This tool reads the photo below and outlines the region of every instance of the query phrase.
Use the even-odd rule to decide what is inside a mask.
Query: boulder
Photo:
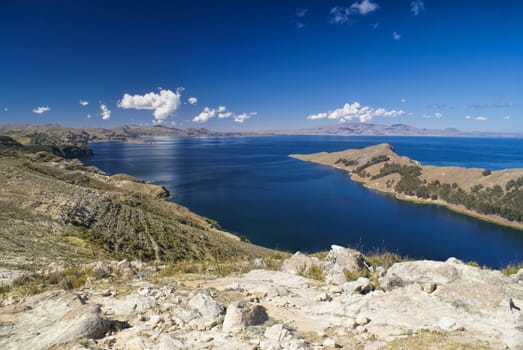
[[[368,278],[364,277],[360,277],[355,281],[347,282],[343,284],[343,288],[346,293],[350,295],[356,293],[362,294],[366,294],[374,290],[374,286],[370,280]]]
[[[210,321],[216,320],[219,316],[223,314],[225,310],[223,306],[215,301],[207,290],[198,290],[195,295],[194,295],[188,300],[187,305],[191,308],[197,310],[205,320]]]
[[[355,274],[363,268],[365,267],[363,256],[359,251],[352,249],[336,245],[332,245],[330,250],[325,260],[324,275],[325,273],[325,282],[335,284],[342,285],[347,281],[345,275],[346,273]]]
[[[11,324],[8,328],[0,328],[0,348],[5,350],[12,349],[47,349],[74,342],[82,338],[100,338],[108,331],[110,324],[101,317],[100,306],[87,303],[83,299],[71,293],[65,292],[48,292],[29,298],[25,301],[26,306],[21,308],[19,304],[2,308],[0,315],[0,324]]]
[[[312,267],[321,267],[322,265],[318,258],[314,257],[310,257],[300,252],[296,252],[292,257],[285,260],[282,265],[282,271],[285,272],[297,275],[302,274],[306,274],[308,270]]]
[[[224,332],[229,333],[239,331],[248,326],[260,325],[269,319],[267,313],[263,306],[257,304],[251,305],[243,301],[237,301],[230,304],[227,309],[222,328]]]

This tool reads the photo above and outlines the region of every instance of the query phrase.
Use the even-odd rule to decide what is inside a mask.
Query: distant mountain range
[[[63,127],[57,124],[36,125],[24,124],[12,124],[0,125],[0,133],[8,134],[30,139],[32,144],[46,144],[50,141],[47,136],[51,136],[57,143],[84,144],[91,142],[108,141],[128,141],[137,140],[142,137],[173,136],[260,136],[283,135],[329,135],[352,136],[356,135],[369,136],[428,136],[481,137],[523,137],[523,132],[504,133],[496,132],[465,132],[454,128],[438,129],[432,129],[418,128],[403,124],[388,125],[365,123],[346,123],[336,125],[290,130],[274,130],[243,132],[228,132],[212,131],[205,128],[189,128],[185,129],[173,128],[161,125],[151,126],[126,125],[112,128],[97,128],[93,127],[71,128]]]
[[[505,137],[523,137],[523,132],[517,133],[480,132],[465,132],[454,128],[438,129],[434,129],[418,128],[403,124],[397,124],[389,125],[365,123],[346,123],[334,125],[294,130],[278,130],[267,132],[273,134],[284,135],[342,135],[391,136],[448,136],[463,137],[482,136],[486,137],[490,136]]]

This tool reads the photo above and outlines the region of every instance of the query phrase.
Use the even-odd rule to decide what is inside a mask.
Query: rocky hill
[[[426,166],[419,162],[397,154],[389,144],[380,144],[360,149],[355,149],[329,153],[324,152],[306,155],[290,155],[298,159],[331,166],[348,172],[352,179],[361,183],[368,188],[393,195],[398,199],[445,206],[453,210],[485,220],[516,228],[523,229],[523,169],[509,169],[494,171],[484,169],[457,167],[446,167]]]

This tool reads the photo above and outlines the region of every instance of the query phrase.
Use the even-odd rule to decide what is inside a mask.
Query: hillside
[[[4,135],[0,141],[0,176],[2,183],[0,190],[0,257],[0,264],[25,263],[32,265],[39,265],[58,260],[74,263],[75,259],[84,260],[99,257],[125,258],[162,261],[197,260],[222,260],[236,257],[261,256],[271,254],[270,250],[243,242],[237,237],[219,230],[210,221],[195,214],[181,206],[166,200],[170,195],[164,188],[150,184],[123,174],[108,176],[94,167],[85,167],[77,160],[66,160],[52,153],[51,148],[22,145]]]
[[[500,224],[523,229],[523,169],[508,169],[496,171],[475,168],[426,166],[417,161],[396,154],[391,146],[387,144],[380,144],[362,149],[355,149],[329,153],[324,152],[306,155],[290,155],[298,159],[331,166],[348,172],[353,180],[362,183],[365,187],[394,195],[398,199],[441,205],[463,213]]]

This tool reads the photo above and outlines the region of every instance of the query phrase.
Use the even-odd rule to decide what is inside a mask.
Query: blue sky
[[[354,121],[388,124],[400,123],[429,128],[455,127],[464,130],[523,131],[523,2],[516,0],[454,0],[244,1],[63,1],[0,0],[0,123],[58,123],[68,126],[112,126],[136,123],[160,123],[182,127],[205,127],[216,130],[253,130],[312,127]]]

